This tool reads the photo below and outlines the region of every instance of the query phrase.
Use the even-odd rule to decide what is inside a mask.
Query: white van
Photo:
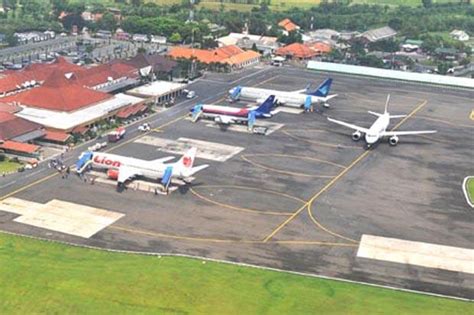
[[[186,97],[186,98],[191,99],[195,97],[196,95],[195,91],[188,91]]]

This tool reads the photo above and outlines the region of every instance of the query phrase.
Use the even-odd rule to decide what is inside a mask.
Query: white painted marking
[[[256,127],[267,127],[268,129],[265,135],[269,135],[277,130],[282,128],[285,124],[274,123],[266,121],[259,121],[253,126]],[[226,131],[232,131],[245,133],[252,134],[248,129],[249,128],[245,125],[235,124],[231,124],[229,125],[224,127]],[[215,128],[222,128],[222,127],[215,123],[204,120],[201,121],[206,122],[206,127]]]
[[[304,110],[303,109],[290,107],[284,106],[280,106],[271,112],[271,113],[275,115],[276,114],[280,113],[280,112],[284,113],[295,114],[299,114],[303,113]]]
[[[16,222],[26,224],[50,230],[81,237],[88,238],[105,228],[124,216],[124,214],[106,210],[53,199],[45,204],[14,198],[8,198],[0,202],[0,209],[9,212],[21,215],[13,220]]]
[[[418,266],[441,269],[459,272],[474,274],[474,249],[471,249],[418,242],[368,235],[363,235],[357,253],[357,257],[373,259]]]
[[[158,150],[163,152],[180,155],[184,154],[190,147],[197,147],[197,157],[200,158],[222,162],[226,161],[242,151],[244,147],[233,146],[217,143],[205,141],[186,138],[180,138],[177,140],[172,140],[160,138],[148,135],[135,140],[134,142],[158,147]]]

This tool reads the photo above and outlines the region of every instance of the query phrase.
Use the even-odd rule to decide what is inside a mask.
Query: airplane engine
[[[257,99],[257,104],[261,104],[265,102],[266,98],[261,98]]]
[[[394,146],[398,144],[399,140],[400,139],[396,136],[393,136],[389,138],[389,144],[392,146]]]
[[[360,139],[362,135],[360,131],[355,131],[352,135],[352,139],[355,141],[361,140]]]
[[[323,105],[325,108],[330,108],[330,104],[326,102],[324,102]]]
[[[107,176],[108,178],[113,180],[117,180],[119,176],[119,172],[118,170],[110,169],[107,172]]]

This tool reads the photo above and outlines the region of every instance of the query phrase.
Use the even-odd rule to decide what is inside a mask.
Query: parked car
[[[139,131],[144,132],[150,131],[151,129],[150,125],[147,123],[143,123],[145,124],[140,125],[138,128]]]

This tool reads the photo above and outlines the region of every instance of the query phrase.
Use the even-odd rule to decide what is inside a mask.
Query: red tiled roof
[[[332,49],[330,45],[323,42],[317,42],[313,43],[307,44],[308,47],[313,50],[319,54],[322,54],[331,52]]]
[[[24,153],[29,153],[29,154],[37,152],[40,148],[40,146],[31,144],[12,141],[6,141],[0,144],[0,149]]]
[[[71,133],[84,134],[89,130],[89,128],[85,126],[80,126],[73,128],[71,132]]]
[[[313,57],[319,54],[316,51],[311,49],[307,46],[303,44],[299,43],[294,43],[289,45],[282,47],[277,50],[276,50],[275,54],[282,56],[290,56],[304,59]]]
[[[299,26],[291,21],[290,19],[286,18],[278,23],[279,26],[283,28],[287,31],[289,32],[294,31],[300,28],[299,27]]]
[[[214,62],[219,63],[238,64],[254,58],[258,58],[260,55],[259,53],[252,51],[245,51],[235,45],[231,45],[209,50],[197,49],[182,47],[177,47],[173,48],[169,54],[173,59],[182,58],[189,59],[193,57],[199,61],[208,64]]]
[[[24,119],[7,112],[0,112],[0,140],[8,140],[28,133],[33,131],[42,129],[42,126],[38,124]]]
[[[55,70],[45,82],[42,86],[3,98],[2,101],[8,103],[16,102],[22,105],[50,110],[69,112],[77,110],[95,104],[113,97],[112,95],[92,90],[79,85],[74,78],[67,79],[63,71]]]
[[[129,106],[120,110],[117,114],[117,117],[123,119],[125,119],[140,112],[145,110],[146,108],[147,107],[143,104],[138,104],[130,106]]]
[[[41,82],[48,78],[54,71],[59,70],[63,72],[73,72],[82,70],[81,67],[68,62],[62,57],[58,57],[56,61],[48,64],[32,64],[19,71],[5,71],[0,79],[0,93],[8,93],[20,89],[24,83],[34,81],[37,83]]]
[[[45,137],[44,135],[43,139],[51,141],[60,142],[65,142],[72,136],[69,134],[64,132],[56,131],[46,130]]]

